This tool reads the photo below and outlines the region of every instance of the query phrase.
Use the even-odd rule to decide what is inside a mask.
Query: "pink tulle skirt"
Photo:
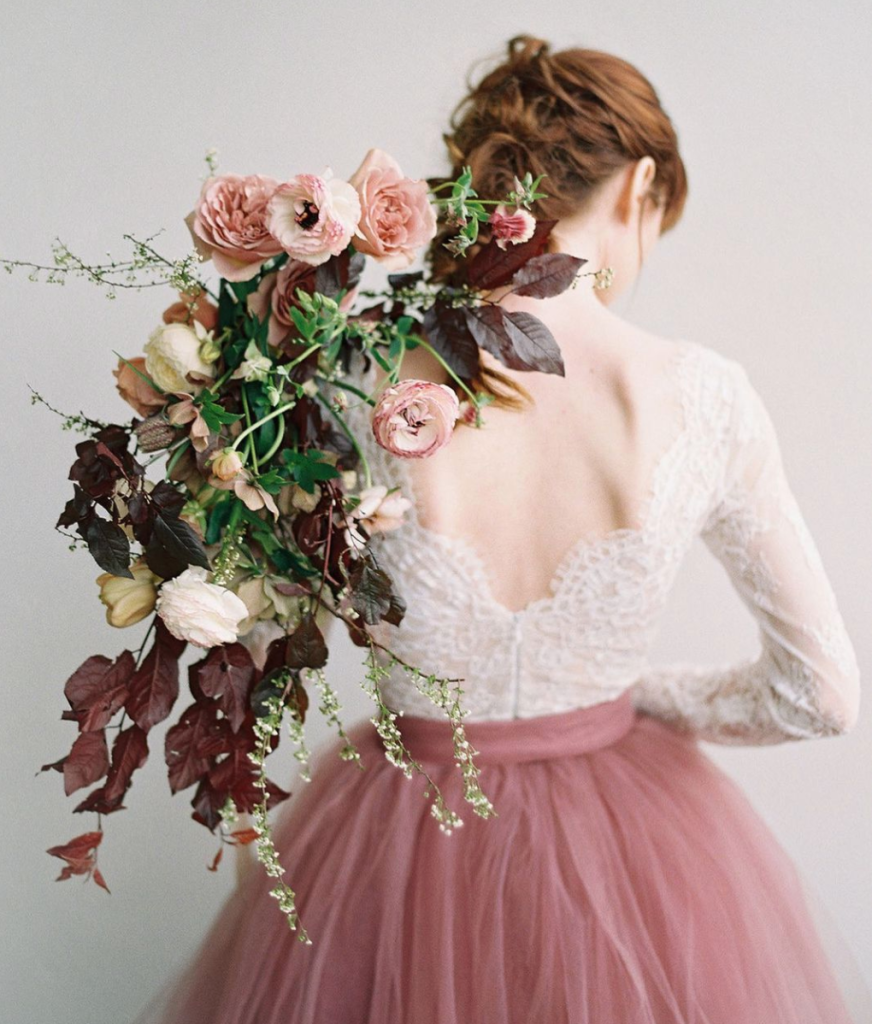
[[[350,730],[366,771],[338,758],[341,740],[327,741],[314,752],[311,783],[300,782],[276,814],[273,835],[311,945],[300,943],[269,891],[274,882],[257,863],[228,899],[193,957],[136,1018],[139,1024],[621,1024],[857,1024],[841,993],[791,860],[735,783],[704,754],[693,737],[634,711],[628,690],[616,701],[532,719],[465,723],[481,772],[479,782],[499,816],[482,820],[465,801],[447,719],[397,718],[406,743],[465,823],[447,836],[433,819],[422,776],[407,777],[387,760],[374,725],[364,719]]]

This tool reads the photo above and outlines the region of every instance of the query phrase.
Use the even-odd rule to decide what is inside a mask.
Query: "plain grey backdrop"
[[[37,2],[5,6],[0,51],[2,94],[0,255],[47,262],[55,234],[92,261],[126,254],[123,232],[144,236],[164,227],[160,248],[177,257],[190,245],[183,219],[198,194],[206,149],[217,147],[220,171],[288,176],[330,165],[339,177],[350,175],[371,145],[387,149],[413,177],[443,171],[441,133],[473,60],[501,52],[510,35],[528,30],[560,46],[585,45],[625,56],[651,78],[678,130],[691,188],[682,223],[662,241],[621,310],[631,320],[666,335],[698,339],[743,362],[777,425],[790,480],[824,559],[868,684],[872,561],[870,274],[872,267],[870,7],[859,0],[772,2],[752,7],[725,3],[465,3],[179,3],[133,5],[82,0],[75,4]],[[97,824],[95,815],[73,815],[59,775],[37,769],[67,753],[75,727],[61,720],[64,680],[86,656],[138,645],[144,626],[123,634],[106,625],[94,582],[97,570],[86,553],[71,554],[53,527],[71,487],[66,477],[76,441],[44,407],[30,407],[28,383],[59,407],[112,420],[130,416],[113,389],[113,349],[136,356],[173,296],[167,291],[123,292],[112,302],[86,281],[50,286],[0,274],[3,335],[3,605],[2,766],[4,824],[0,857],[3,1019],[11,1024],[122,1024],[191,952],[235,880],[231,859],[210,874],[216,839],[189,818],[190,791],[170,799],[162,757],[164,725],[152,733],[150,762],[136,775],[123,812],[105,818],[100,864],[113,894],[77,878],[55,885],[60,863],[43,851]],[[872,700],[865,694],[859,725],[846,737],[766,748],[704,748],[739,783],[820,896],[872,981]],[[683,568],[655,652],[655,661],[737,659],[757,650],[755,627],[711,555],[698,542]],[[338,641],[330,675],[343,700],[346,725],[371,713],[353,648]],[[272,760],[274,777],[287,785],[294,764],[285,748]],[[314,712],[309,745],[327,736]]]

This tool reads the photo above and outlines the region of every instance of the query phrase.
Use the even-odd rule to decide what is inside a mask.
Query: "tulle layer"
[[[312,758],[312,782],[299,784],[277,815],[274,837],[312,946],[301,944],[268,891],[274,883],[257,864],[222,908],[194,958],[155,998],[134,1024],[696,1024],[860,1024],[846,1006],[804,898],[802,884],[791,860],[734,782],[706,757],[692,737],[634,712],[627,692],[618,701],[532,719],[465,724],[481,770],[480,783],[499,816],[482,820],[464,800],[448,722],[402,717],[397,722],[413,755],[419,758],[465,824],[448,836],[438,829],[421,776],[409,778],[388,762],[373,724],[363,720],[350,731],[366,770],[339,759],[340,740],[325,743]]]

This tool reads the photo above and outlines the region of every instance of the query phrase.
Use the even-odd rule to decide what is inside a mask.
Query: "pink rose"
[[[126,361],[119,359],[118,368],[112,371],[116,379],[116,387],[122,398],[142,417],[147,417],[167,404],[167,396],[159,393],[135,371],[147,375],[145,357],[136,357]]]
[[[535,218],[527,211],[519,208],[510,214],[504,205],[498,205],[491,214],[489,220],[493,237],[500,248],[505,250],[508,243],[517,244],[528,241],[532,236],[535,230],[536,224]]]
[[[373,415],[372,428],[377,443],[397,457],[415,458],[428,457],[449,442],[459,411],[459,401],[453,390],[446,385],[408,378],[385,390],[378,401]]]
[[[357,227],[361,215],[360,200],[357,192],[349,183],[333,178],[328,170],[328,178],[307,174],[299,175],[278,186],[268,204],[267,213],[269,230],[285,252],[301,261],[316,266],[324,263],[332,256],[339,256],[348,245]]]
[[[281,247],[270,233],[266,223],[267,204],[279,183],[275,179],[259,175],[225,175],[209,178],[204,182],[197,205],[186,219],[196,247],[204,259],[212,258],[218,273],[228,281],[244,281],[252,278],[265,260],[280,253]]]
[[[162,318],[166,324],[178,322],[190,325],[192,321],[197,321],[208,331],[214,331],[218,325],[218,309],[206,296],[203,292],[195,295],[179,291],[179,300],[164,311]],[[189,310],[189,305],[193,302],[193,311]]]
[[[419,250],[435,236],[437,228],[436,216],[428,194],[428,187],[425,181],[403,177],[399,166],[391,156],[379,149],[371,149],[350,181],[360,195],[362,212],[357,234],[352,238],[356,249],[373,257],[388,269],[402,269],[413,262]]]
[[[278,272],[267,274],[261,282],[257,290],[247,297],[248,309],[262,320],[269,312],[268,343],[275,347],[281,347],[291,334],[297,338],[298,332],[291,317],[291,308],[301,308],[295,291],[299,288],[312,294],[315,290],[316,267],[299,260],[290,259]],[[349,290],[339,304],[342,311],[347,311],[353,303],[355,290]]]

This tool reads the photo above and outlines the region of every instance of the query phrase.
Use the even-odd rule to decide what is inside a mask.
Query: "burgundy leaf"
[[[103,655],[92,656],[86,660],[66,682],[64,692],[79,723],[80,731],[85,732],[102,729],[126,700],[135,668],[135,661],[131,652],[123,651],[113,663]]]
[[[314,620],[314,616],[308,616],[287,639],[286,662],[287,666],[294,669],[311,668],[315,669],[323,667],[326,663],[328,658],[328,650],[321,631]]]
[[[589,261],[563,253],[546,253],[531,259],[515,273],[512,279],[512,290],[515,294],[529,296],[542,299],[559,295],[572,285],[581,267]]]
[[[154,519],[151,536],[146,548],[146,562],[153,572],[165,579],[169,579],[179,575],[192,564],[209,570],[210,563],[202,541],[189,524],[175,515],[158,515]]]
[[[91,831],[76,837],[65,844],[51,847],[45,851],[49,854],[60,858],[67,862],[56,880],[66,880],[74,875],[89,874],[96,869],[96,850],[102,840],[103,835],[102,831]],[[101,876],[99,880],[95,879],[106,888]]]
[[[133,574],[130,570],[130,543],[124,531],[119,525],[107,521],[95,515],[89,520],[85,529],[85,537],[90,553],[101,569],[115,576],[134,579]]]
[[[467,321],[479,344],[511,369],[564,374],[564,366],[558,346],[550,331],[541,320],[531,314],[523,312],[508,312],[498,305],[487,304],[479,307],[469,307],[466,311]]]
[[[463,307],[452,307],[445,302],[437,301],[424,314],[423,327],[429,342],[438,353],[458,376],[468,380],[476,376],[479,364],[478,345],[466,322]]]
[[[144,764],[148,756],[147,735],[139,726],[134,724],[118,733],[112,748],[112,762],[103,791],[103,799],[110,803],[122,799],[130,785],[132,773]]]
[[[125,808],[122,802],[123,796],[115,796],[111,801],[105,797],[105,785],[93,791],[73,809],[74,813],[93,812],[100,814],[109,814]]]
[[[109,756],[104,728],[92,731],[80,733],[73,745],[69,754],[65,759],[63,769],[65,794],[68,796],[79,789],[92,784],[105,775],[109,768]]]
[[[504,249],[500,248],[494,239],[487,243],[470,262],[467,271],[468,284],[486,291],[494,289],[510,283],[516,271],[530,259],[539,255],[545,251],[549,235],[557,221],[551,221],[538,221],[532,237],[526,242],[515,245],[510,244]]]
[[[179,694],[179,675],[178,660],[185,646],[184,642],[178,641],[170,635],[159,618],[157,632],[151,649],[130,682],[130,691],[124,707],[136,724],[146,732],[153,726],[168,716]]]
[[[210,769],[215,755],[223,751],[226,727],[217,717],[217,705],[214,701],[207,704],[196,702],[184,711],[178,723],[167,731],[165,739],[165,758],[169,771],[170,790],[174,794],[186,788],[203,777]]]
[[[201,691],[205,696],[217,698],[221,709],[227,717],[234,732],[239,730],[249,706],[249,700],[255,677],[256,669],[250,653],[242,644],[235,643],[230,645],[213,648],[198,665],[197,680]]]

